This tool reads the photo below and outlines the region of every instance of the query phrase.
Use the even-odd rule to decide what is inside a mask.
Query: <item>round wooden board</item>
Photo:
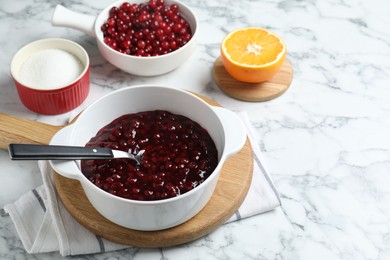
[[[289,87],[292,81],[293,76],[293,72],[291,63],[286,59],[280,70],[274,77],[267,81],[262,83],[247,83],[239,81],[230,76],[224,67],[222,62],[221,57],[216,59],[214,64],[213,73],[214,79],[219,88],[223,91],[228,95],[239,100],[255,102],[260,101],[267,101],[275,98],[279,96],[285,92]]]
[[[59,196],[66,208],[74,218],[75,220],[95,234],[114,242],[132,246],[153,248],[174,246],[195,240],[211,232],[227,221],[236,211],[244,200],[249,188],[252,179],[253,167],[253,152],[248,138],[245,144],[241,151],[227,160],[223,167],[215,190],[209,202],[195,217],[180,225],[169,229],[158,231],[139,231],[125,228],[111,222],[98,213],[90,203],[87,198],[80,184],[77,180],[68,179],[58,174],[54,174],[54,181]],[[216,103],[202,96],[201,97],[211,104],[215,105]]]

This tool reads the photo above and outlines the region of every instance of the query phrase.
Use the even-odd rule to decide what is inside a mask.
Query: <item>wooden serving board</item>
[[[293,72],[291,63],[286,59],[279,72],[275,75],[269,80],[265,82],[259,83],[247,83],[239,81],[231,77],[223,65],[221,58],[220,57],[216,59],[214,64],[213,73],[214,79],[219,88],[223,91],[228,95],[232,97],[240,100],[253,102],[262,101],[267,101],[278,97],[284,93],[289,87],[292,81],[293,76]]]
[[[192,241],[201,237],[211,232],[227,221],[236,211],[243,201],[248,191],[252,179],[253,165],[253,153],[248,138],[246,143],[241,151],[226,161],[223,167],[215,190],[208,204],[194,217],[188,221],[178,226],[169,229],[158,231],[139,231],[125,228],[111,222],[98,213],[89,202],[80,184],[77,180],[69,179],[57,174],[54,175],[54,181],[59,196],[64,205],[73,217],[77,221],[92,232],[111,241],[132,246],[143,247],[168,247]],[[7,148],[9,143],[39,143],[48,144],[53,135],[62,127],[53,126],[11,116],[0,113],[0,148]],[[216,105],[216,103],[202,96],[201,97],[211,104]]]
[[[252,176],[253,168],[253,156],[249,141],[247,141],[243,149],[235,156],[226,161],[219,178],[216,189],[207,205],[194,217],[188,221],[178,226],[169,229],[158,231],[139,231],[125,228],[117,225],[111,222],[98,213],[89,202],[79,182],[71,179],[65,178],[58,174],[54,175],[57,191],[64,205],[74,218],[82,225],[94,233],[111,241],[132,246],[143,247],[168,247],[192,241],[201,237],[211,232],[228,220],[236,211],[243,201],[248,191]]]

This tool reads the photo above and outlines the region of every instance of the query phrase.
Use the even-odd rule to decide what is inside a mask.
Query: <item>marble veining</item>
[[[196,11],[200,24],[199,46],[191,59],[174,71],[163,76],[144,78],[126,74],[106,62],[99,54],[94,38],[72,29],[52,27],[50,22],[53,9],[58,2],[75,11],[96,15],[112,1],[75,1],[1,0],[0,5],[0,48],[1,52],[0,75],[0,112],[57,125],[65,124],[92,102],[107,93],[130,85],[145,84],[171,85],[201,93],[230,109],[246,111],[256,131],[258,143],[282,201],[282,208],[223,226],[210,234],[192,243],[164,249],[144,249],[134,248],[99,254],[72,257],[71,259],[318,259],[358,260],[363,259],[390,259],[390,66],[389,1],[383,0],[364,1],[324,0],[269,0],[265,1],[249,0],[226,1],[182,0]],[[30,112],[20,103],[10,75],[9,66],[13,54],[24,45],[36,39],[60,37],[76,41],[86,49],[91,59],[91,93],[85,102],[74,111],[58,116],[43,116]],[[219,53],[219,45],[226,33],[234,29],[248,26],[259,26],[272,30],[285,40],[288,50],[287,58],[293,64],[294,78],[289,90],[277,99],[262,103],[241,102],[223,94],[212,79],[212,66]],[[26,192],[41,184],[38,166],[32,162],[10,162],[6,151],[0,151],[1,178],[0,189],[0,207],[13,201]],[[0,259],[50,259],[61,258],[58,253],[27,255],[8,216],[3,211],[0,215]]]

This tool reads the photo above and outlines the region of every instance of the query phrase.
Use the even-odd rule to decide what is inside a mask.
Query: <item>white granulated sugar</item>
[[[70,84],[79,77],[83,70],[83,66],[79,59],[69,52],[59,49],[46,49],[33,54],[21,66],[19,73],[19,79],[22,84],[31,88],[44,90],[49,89],[56,89]]]

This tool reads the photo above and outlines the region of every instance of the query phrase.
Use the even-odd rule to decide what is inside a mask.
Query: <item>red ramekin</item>
[[[40,114],[51,115],[61,114],[72,110],[80,105],[85,100],[89,93],[90,86],[89,65],[89,57],[86,51],[78,44],[69,40],[58,38],[51,38],[36,41],[28,44],[20,49],[13,57],[11,63],[11,74],[17,89],[21,102],[29,109]],[[83,71],[74,81],[67,85],[46,90],[37,89],[32,86],[28,86],[21,83],[18,76],[20,68],[31,55],[39,51],[45,50],[48,49],[58,49],[66,51],[72,54],[79,59],[83,67]]]

